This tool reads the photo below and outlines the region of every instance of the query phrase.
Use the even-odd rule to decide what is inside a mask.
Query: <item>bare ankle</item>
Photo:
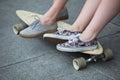
[[[44,25],[51,25],[55,23],[57,21],[55,20],[57,19],[53,18],[47,16],[43,16],[40,20],[40,22]]]
[[[94,33],[95,34],[90,33],[84,34],[86,33],[82,33],[80,36],[80,40],[84,42],[87,42],[91,41],[96,38],[96,34]]]
[[[43,25],[50,25],[54,24],[57,20],[58,13],[55,13],[55,10],[53,14],[53,10],[52,12],[50,11],[49,11],[47,12],[46,12],[40,20]]]

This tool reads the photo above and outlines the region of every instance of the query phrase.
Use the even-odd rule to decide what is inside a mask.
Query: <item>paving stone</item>
[[[17,16],[16,15],[15,11],[19,9],[21,9],[35,12],[44,14],[52,4],[52,0],[31,0],[27,1],[23,0],[1,0],[0,3],[0,43],[0,80],[119,80],[120,70],[120,63],[119,65],[120,57],[120,53],[119,49],[120,45],[119,43],[120,39],[120,27],[117,25],[110,23],[105,27],[98,37],[99,42],[100,41],[104,48],[108,48],[107,47],[112,49],[114,54],[114,59],[108,62],[105,62],[93,63],[87,66],[87,68],[79,71],[75,71],[72,65],[72,62],[73,58],[80,56],[84,56],[78,53],[74,54],[75,53],[68,54],[61,52],[57,51],[55,47],[55,44],[50,43],[45,41],[40,38],[36,39],[27,39],[17,36],[13,33],[12,28],[13,24],[19,23],[21,22]],[[74,22],[78,15],[85,1],[86,0],[70,0],[67,4],[68,11],[70,16],[69,20],[65,21],[71,24]]]

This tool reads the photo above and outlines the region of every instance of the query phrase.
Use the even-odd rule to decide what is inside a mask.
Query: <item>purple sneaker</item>
[[[83,51],[92,50],[97,48],[97,39],[95,39],[89,42],[83,42],[79,39],[79,35],[78,37],[70,39],[66,42],[61,44],[59,44],[56,46],[57,50],[67,52],[79,52]]]

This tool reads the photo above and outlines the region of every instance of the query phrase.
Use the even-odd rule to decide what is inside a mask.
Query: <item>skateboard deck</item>
[[[84,67],[85,67],[87,62],[93,61],[98,58],[100,57],[100,58],[104,58],[104,60],[107,60],[111,58],[112,56],[112,51],[109,49],[108,49],[104,52],[102,45],[101,46],[100,42],[98,42],[98,47],[96,49],[87,51],[82,51],[81,53],[92,55],[92,57],[90,57],[90,58],[86,60],[83,58],[74,59],[73,61],[73,65],[76,70],[78,70]],[[19,18],[26,24],[29,25],[36,20],[35,19],[36,16],[40,18],[42,17],[42,14],[40,14],[28,11],[22,10],[17,10],[16,13]],[[20,33],[18,32],[25,28],[24,25],[20,24],[15,25],[13,26],[13,30],[16,34]],[[62,21],[58,21],[57,24],[58,27],[66,29],[67,28],[71,26],[71,25]],[[103,54],[104,53],[106,54]],[[102,57],[101,56],[102,54]]]

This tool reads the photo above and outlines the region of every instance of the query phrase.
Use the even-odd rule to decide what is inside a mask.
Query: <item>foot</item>
[[[73,38],[80,35],[80,32],[74,32],[67,30],[66,30],[62,28],[58,28],[57,30],[59,30],[53,33],[45,33],[43,36],[43,38],[54,38],[63,40],[67,40],[71,38]]]
[[[45,14],[43,16],[40,20],[43,25],[51,25],[55,23],[57,21],[68,19],[68,12],[66,7],[62,10],[61,10],[59,14],[55,16],[56,15],[54,15],[49,12],[48,12]]]
[[[95,39],[89,42],[84,42],[79,39],[79,35],[78,37],[70,39],[66,42],[65,43],[59,44],[56,46],[57,50],[61,51],[70,52],[80,52],[88,50],[92,50],[97,48],[97,40]]]

